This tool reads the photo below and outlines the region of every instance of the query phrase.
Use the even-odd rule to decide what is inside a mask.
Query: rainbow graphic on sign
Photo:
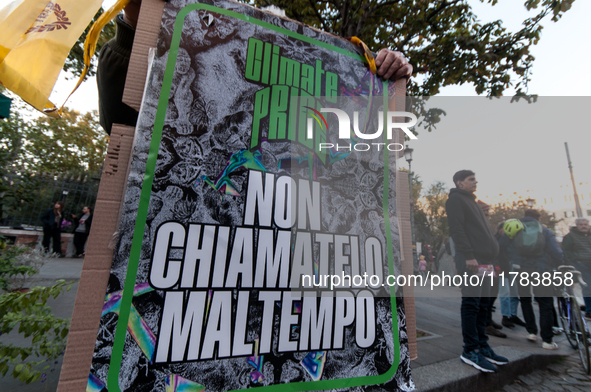
[[[308,106],[303,106],[313,112],[309,114],[317,121],[322,130],[322,127],[321,119],[325,126],[324,128],[327,132],[328,126],[326,120],[322,114],[320,112],[313,108]],[[308,118],[307,125],[307,138],[312,139],[313,137],[313,123],[311,118]]]

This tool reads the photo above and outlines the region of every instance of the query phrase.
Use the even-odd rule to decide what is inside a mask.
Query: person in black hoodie
[[[499,250],[497,241],[480,206],[476,202],[475,192],[477,183],[474,172],[467,170],[462,170],[454,173],[453,180],[456,188],[451,189],[446,205],[446,209],[450,233],[455,245],[455,261],[458,274],[471,276],[478,273],[479,265],[488,265],[497,257]],[[497,372],[496,365],[502,365],[508,363],[508,359],[494,353],[488,342],[488,337],[485,331],[488,315],[490,288],[485,285],[472,285],[466,282],[462,287],[461,319],[464,348],[461,358],[462,361],[484,372]]]
[[[534,227],[544,239],[539,241],[539,249],[532,254],[525,254],[523,250],[519,249],[519,235],[512,239],[504,234],[499,240],[501,254],[500,258],[508,260],[520,266],[519,278],[514,282],[518,285],[518,289],[523,315],[525,320],[528,340],[533,341],[538,341],[538,330],[532,305],[532,291],[539,305],[540,335],[543,341],[542,345],[544,349],[553,350],[558,349],[558,345],[553,341],[553,326],[555,322],[553,302],[554,290],[552,286],[548,286],[541,283],[544,273],[550,273],[563,262],[563,253],[556,240],[553,232],[539,223],[541,215],[539,211],[528,209],[520,221],[527,227]]]
[[[64,203],[61,201],[57,201],[53,208],[48,209],[41,217],[41,220],[43,224],[43,236],[42,245],[45,251],[49,253],[49,245],[51,240],[53,240],[53,252],[59,254],[62,258],[61,247],[61,226],[63,215]]]

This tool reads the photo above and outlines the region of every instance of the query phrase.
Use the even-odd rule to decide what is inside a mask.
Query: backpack
[[[528,221],[524,222],[523,221],[524,229],[518,232],[514,239],[515,248],[519,256],[533,257],[542,256],[545,246],[545,240],[543,233],[542,225],[536,221]]]

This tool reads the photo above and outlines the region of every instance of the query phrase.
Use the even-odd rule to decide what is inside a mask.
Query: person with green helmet
[[[514,239],[518,232],[524,229],[524,225],[523,224],[520,220],[516,219],[510,219],[505,222],[503,226],[503,230],[508,237],[512,240]]]
[[[526,326],[525,322],[517,316],[517,312],[519,301],[518,289],[516,284],[510,285],[511,281],[509,278],[509,274],[514,271],[512,260],[504,260],[500,258],[499,266],[504,273],[504,277],[499,277],[499,294],[502,319],[501,324],[508,328],[513,328],[517,325],[524,327]],[[517,219],[510,219],[500,224],[498,239],[504,234],[510,239],[514,239],[518,232],[524,229],[523,223]]]
[[[563,263],[563,253],[555,238],[555,234],[550,230],[539,223],[541,215],[537,210],[529,209],[525,211],[525,217],[520,220],[523,225],[523,229],[518,231],[514,230],[500,238],[499,242],[501,258],[510,260],[521,267],[520,274],[516,280],[520,301],[528,335],[527,339],[533,342],[538,341],[538,330],[532,305],[532,291],[538,303],[540,312],[539,319],[540,327],[539,331],[543,341],[542,348],[550,350],[558,349],[558,345],[553,340],[554,333],[552,328],[554,323],[553,286],[545,286],[540,283],[543,272],[550,272],[557,266]],[[540,276],[537,284],[534,276]]]

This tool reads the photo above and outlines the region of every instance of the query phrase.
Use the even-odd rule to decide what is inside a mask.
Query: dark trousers
[[[553,338],[553,334],[552,327],[554,323],[553,302],[551,287],[545,287],[541,286],[533,286],[533,292],[539,306],[540,320],[540,334],[544,342],[551,343]],[[537,334],[538,330],[532,305],[531,284],[526,285],[522,285],[520,279],[517,279],[518,285],[518,291],[527,332],[531,334]]]
[[[53,252],[61,254],[61,235],[59,227],[58,229],[46,228],[44,226],[43,232],[43,236],[42,245],[45,251],[49,253],[49,248],[50,242],[53,238]]]
[[[490,302],[490,278],[486,278],[482,287],[479,285],[473,286],[469,284],[462,286],[461,320],[464,351],[468,352],[487,347],[489,338],[486,334],[486,326],[488,317]],[[456,251],[455,258],[458,274],[463,275],[466,270],[465,257]]]
[[[498,278],[493,278],[489,296],[487,320],[487,326],[491,325],[492,323],[492,308],[498,296],[499,289],[498,284]],[[490,277],[486,279],[486,283],[490,283]]]
[[[75,232],[74,235],[74,240],[75,254],[76,256],[80,255],[84,253],[84,246],[88,237],[88,234],[84,232]]]
[[[555,327],[559,328],[560,326],[558,322],[558,319],[556,309],[554,305],[554,298],[552,298],[552,304],[553,322],[553,327]]]

